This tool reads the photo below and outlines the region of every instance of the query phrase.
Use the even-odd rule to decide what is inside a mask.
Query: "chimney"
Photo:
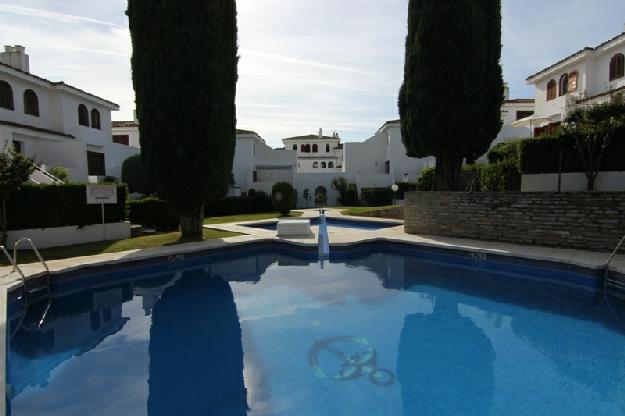
[[[29,56],[25,52],[25,47],[18,45],[14,46],[5,46],[5,51],[0,54],[0,62],[22,71],[29,72]]]
[[[321,127],[319,130],[319,137],[320,139],[323,138],[323,130]]]

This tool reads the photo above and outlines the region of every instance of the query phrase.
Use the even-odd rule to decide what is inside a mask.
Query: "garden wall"
[[[81,227],[74,226],[39,229],[28,229],[8,232],[8,247],[13,247],[14,242],[22,237],[30,238],[34,243],[37,248],[41,249],[97,242],[105,240],[112,241],[131,238],[131,225],[128,221],[119,223],[108,223],[103,226],[102,224],[88,225]],[[29,249],[28,243],[20,248]]]
[[[558,190],[558,173],[551,173],[549,174],[526,174],[522,175],[522,181],[521,190],[524,192],[549,192]],[[600,172],[595,181],[595,190],[606,192],[618,192],[625,191],[625,172]],[[587,186],[587,180],[584,172],[576,173],[563,173],[561,177],[561,191],[566,192],[582,192],[586,190]]]
[[[594,193],[458,193],[433,192],[406,192],[405,207],[405,230],[410,234],[445,236],[567,248],[576,248],[597,251],[612,251],[625,232],[625,193],[598,192]]]

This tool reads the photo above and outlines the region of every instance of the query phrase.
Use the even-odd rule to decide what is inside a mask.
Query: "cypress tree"
[[[201,237],[204,207],[207,202],[223,197],[226,193],[230,182],[235,145],[236,113],[235,104],[237,73],[237,33],[235,0],[129,0],[127,10],[133,47],[132,68],[143,160],[159,195],[171,203],[180,216],[183,236]]]
[[[501,128],[501,107],[505,96],[500,62],[501,54],[501,0],[409,0],[408,34],[406,44],[405,74],[398,101],[401,119],[403,140],[409,156],[420,157],[434,156],[437,160],[435,181],[437,190],[459,190],[461,170],[464,159],[473,160],[486,152]]]

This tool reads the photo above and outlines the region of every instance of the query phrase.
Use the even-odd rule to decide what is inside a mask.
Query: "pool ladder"
[[[622,246],[625,244],[625,237],[624,235],[608,259],[605,265],[604,272],[603,287],[604,297],[608,298],[607,297],[611,286],[621,291],[625,292],[625,282],[615,279],[611,279],[609,276],[609,267],[612,262]],[[619,296],[623,297],[624,295]]]
[[[11,256],[6,247],[0,245],[0,249],[5,256],[9,261],[12,267],[12,272],[17,272],[20,276],[22,280],[22,295],[24,302],[24,313],[22,314],[22,318],[13,333],[20,327],[23,320],[27,313],[31,303],[31,299],[38,295],[41,291],[46,290],[46,306],[40,319],[38,324],[38,328],[42,326],[50,308],[51,302],[51,295],[50,272],[49,268],[39,251],[31,239],[27,238],[21,238],[14,243],[13,252],[13,256]],[[26,277],[19,265],[17,258],[18,248],[23,243],[28,243],[45,269],[46,286],[37,287],[32,290],[28,290]]]

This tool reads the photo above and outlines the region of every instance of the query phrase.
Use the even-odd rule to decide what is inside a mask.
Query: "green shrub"
[[[47,169],[47,172],[58,179],[64,183],[68,183],[70,179],[70,174],[68,169],[59,165],[56,165],[52,167]]]
[[[154,193],[154,188],[151,184],[149,175],[143,165],[141,155],[136,155],[124,160],[122,167],[122,181],[127,184],[130,193],[140,193],[148,195]]]
[[[297,202],[297,193],[291,184],[284,182],[280,182],[273,185],[272,190],[272,197],[273,207],[280,213],[284,216],[288,215],[292,209],[296,208]]]
[[[390,187],[388,188],[366,188],[362,189],[361,194],[361,200],[364,206],[376,207],[381,206],[391,205],[393,202],[393,193]]]
[[[264,193],[254,191],[252,197],[252,190],[250,190],[247,197],[231,197],[208,203],[205,208],[205,216],[210,217],[232,215],[250,214],[271,212],[274,210],[271,198]]]
[[[577,172],[584,172],[584,167],[574,138],[563,133],[553,135],[545,135],[538,138],[524,140],[520,146],[520,169],[523,174],[558,173],[560,154],[562,150],[562,173]],[[600,171],[625,171],[625,128],[616,135],[607,147]]]
[[[490,149],[487,155],[488,160],[490,164],[494,164],[501,161],[505,160],[510,159],[518,160],[521,142],[524,141],[521,139],[517,139],[497,144]]]
[[[481,191],[488,192],[504,192],[521,191],[521,175],[518,168],[518,161],[514,158],[508,158],[495,163],[483,166],[480,169],[479,186]]]
[[[418,191],[432,191],[433,189],[435,171],[435,167],[430,167],[422,170],[421,175],[417,178],[416,189]]]
[[[64,184],[62,185],[25,185],[18,192],[11,194],[7,202],[7,217],[9,230],[34,229],[39,229],[69,226],[76,226],[80,227],[88,225],[98,224],[102,222],[100,205],[86,205],[86,186],[81,184]],[[105,205],[105,220],[108,224],[126,221],[126,204],[127,190],[125,185],[119,185],[117,190],[118,198],[118,204]]]
[[[179,229],[179,218],[167,202],[154,197],[150,197],[140,200],[127,202],[128,217],[132,224],[139,224],[145,227],[153,228],[159,231],[174,231]]]
[[[358,192],[357,185],[355,184],[348,184],[346,193],[345,194],[344,201],[341,202],[345,206],[358,206],[359,204]]]

